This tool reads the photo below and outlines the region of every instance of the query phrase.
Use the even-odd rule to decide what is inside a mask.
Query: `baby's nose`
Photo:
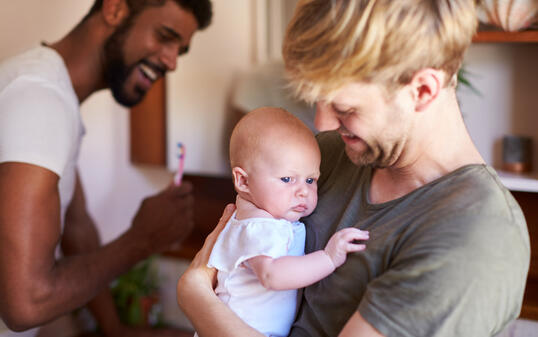
[[[298,187],[297,191],[297,195],[302,196],[306,196],[308,194],[308,190],[306,186],[301,185],[301,186]]]

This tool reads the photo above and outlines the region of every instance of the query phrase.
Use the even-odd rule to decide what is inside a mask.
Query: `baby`
[[[345,262],[347,253],[363,250],[365,246],[354,240],[368,240],[368,233],[354,228],[343,229],[332,236],[323,250],[304,255],[305,239],[305,225],[297,220],[313,213],[317,203],[317,183],[320,173],[320,150],[313,134],[301,121],[283,109],[266,107],[254,110],[243,117],[233,130],[230,143],[230,157],[234,184],[237,192],[236,211],[220,234],[213,248],[208,265],[218,270],[216,293],[233,311],[252,327],[269,336],[287,336],[296,314],[297,289],[315,283],[328,275]]]

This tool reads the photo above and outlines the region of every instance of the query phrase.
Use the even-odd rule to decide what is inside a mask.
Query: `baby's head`
[[[317,203],[317,183],[320,173],[320,151],[316,140],[312,132],[297,118],[285,110],[271,107],[264,107],[252,111],[242,118],[233,130],[230,142],[230,158],[235,187],[240,197],[249,201],[257,207],[270,213],[274,218],[295,221],[312,213]]]

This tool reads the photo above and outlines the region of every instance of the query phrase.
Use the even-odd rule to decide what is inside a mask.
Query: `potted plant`
[[[111,292],[115,302],[120,320],[125,324],[133,326],[155,326],[160,325],[160,312],[158,304],[159,300],[158,295],[158,278],[157,271],[154,266],[155,255],[149,258],[140,262],[126,273],[122,275],[113,282],[111,286]]]

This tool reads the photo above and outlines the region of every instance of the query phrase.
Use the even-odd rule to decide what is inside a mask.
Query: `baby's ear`
[[[249,192],[248,181],[248,174],[240,167],[233,167],[232,170],[234,185],[237,192],[242,192],[247,193]]]

